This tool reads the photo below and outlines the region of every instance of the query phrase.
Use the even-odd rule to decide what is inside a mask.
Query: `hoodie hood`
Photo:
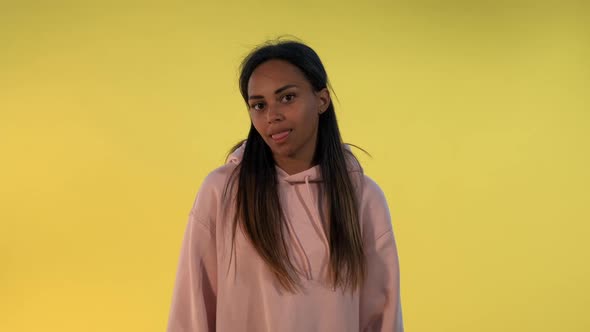
[[[301,268],[303,277],[309,280],[313,280],[314,271],[320,263],[313,261],[308,252],[313,245],[309,243],[305,243],[307,236],[301,234],[300,228],[305,227],[305,224],[310,225],[322,244],[326,253],[330,253],[329,243],[326,229],[327,225],[322,220],[320,210],[322,209],[320,201],[319,192],[313,189],[313,183],[318,183],[322,182],[322,176],[319,164],[304,171],[290,175],[276,165],[275,166],[279,183],[279,189],[282,195],[294,200],[286,204],[301,204],[301,211],[306,214],[308,222],[302,222],[302,220],[294,220],[287,215],[286,218],[286,225],[293,242],[293,247],[298,257],[299,264]],[[351,154],[345,154],[346,161],[349,174],[357,173],[362,174],[363,171],[361,166]],[[239,164],[243,156],[246,142],[245,142],[229,156],[227,162],[229,164]],[[350,152],[350,147],[345,144],[345,148]]]

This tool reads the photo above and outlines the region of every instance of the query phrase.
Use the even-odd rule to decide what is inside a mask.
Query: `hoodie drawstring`
[[[311,223],[314,228],[316,232],[320,234],[325,249],[327,254],[329,255],[329,243],[327,239],[326,232],[322,224],[321,218],[316,210],[319,207],[317,202],[314,198],[311,188],[309,180],[310,176],[308,174],[305,178],[305,183],[309,199],[313,202],[310,203],[305,201],[304,195],[296,194],[304,206],[306,210],[310,210],[309,215]],[[304,268],[307,275],[308,280],[312,280],[312,272],[311,263],[308,256],[306,255],[303,247],[300,242],[300,241],[295,232],[292,224],[289,221],[289,225],[296,241],[297,249],[300,253],[305,261]]]
[[[313,226],[316,232],[320,234],[326,252],[329,256],[329,244],[319,213],[315,210],[319,207],[317,202],[314,198],[309,180],[310,176],[308,174],[305,178],[305,184],[308,196],[312,203],[305,201],[304,195],[297,194],[302,204],[306,207],[307,210],[311,210],[309,214],[312,226]],[[304,249],[292,223],[291,218],[287,218],[287,223],[288,229],[295,241],[295,248],[303,263],[304,274],[308,280],[313,280],[311,262]]]
[[[305,180],[308,196],[312,201],[313,205],[311,205],[311,209],[313,215],[311,219],[314,227],[316,231],[321,235],[325,248],[328,257],[330,253],[329,242],[326,235],[326,231],[324,227],[320,216],[316,211],[316,206],[319,210],[322,207],[320,207],[312,194],[311,188],[309,180],[310,175],[305,176]]]
[[[287,217],[287,222],[289,229],[289,231],[295,240],[296,248],[297,252],[301,259],[305,261],[304,266],[304,270],[307,280],[311,280],[312,279],[311,272],[311,264],[299,239],[299,238],[296,233],[293,225],[291,221],[291,218]]]

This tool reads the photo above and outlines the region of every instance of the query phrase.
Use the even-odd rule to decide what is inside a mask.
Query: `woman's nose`
[[[285,118],[280,110],[280,106],[276,106],[270,107],[270,105],[267,111],[267,120],[269,124],[281,121]]]

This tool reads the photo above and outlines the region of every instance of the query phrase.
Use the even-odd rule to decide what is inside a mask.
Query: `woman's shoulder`
[[[228,163],[214,169],[207,174],[204,179],[200,187],[199,192],[206,192],[210,194],[214,194],[218,196],[223,193],[226,187],[228,182],[236,170],[237,165],[232,163]]]
[[[227,184],[237,166],[236,164],[225,164],[214,169],[207,174],[201,184],[195,197],[193,205],[190,212],[199,214],[206,213],[210,213],[222,207],[223,198],[227,188]]]
[[[360,191],[360,199],[361,203],[375,205],[373,204],[383,205],[387,205],[385,194],[380,185],[371,177],[364,173],[362,173],[358,178],[359,187]]]
[[[365,174],[362,174],[361,181],[359,199],[361,221],[363,230],[366,240],[372,239],[374,240],[378,238],[382,235],[392,230],[390,210],[385,194],[380,185],[372,178]]]
[[[238,168],[241,162],[245,147],[245,142],[242,142],[233,148],[231,153],[226,159],[225,163],[209,172],[205,178],[201,186],[201,190],[212,191],[216,193],[219,193],[226,189],[228,183],[239,169]]]

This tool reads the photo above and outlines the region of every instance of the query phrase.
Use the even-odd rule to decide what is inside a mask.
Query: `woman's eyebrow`
[[[288,84],[276,90],[275,90],[274,94],[278,94],[287,89],[293,87],[297,87],[297,85],[293,84]],[[259,95],[255,95],[253,96],[249,96],[248,100],[255,99],[263,99],[264,97]]]

